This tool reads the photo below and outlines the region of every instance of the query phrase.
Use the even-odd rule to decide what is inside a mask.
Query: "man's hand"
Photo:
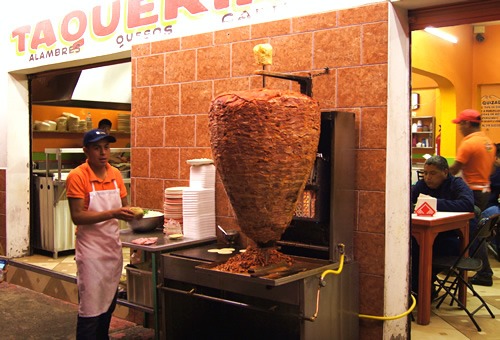
[[[128,207],[123,207],[121,208],[116,210],[114,214],[114,217],[117,219],[126,221],[130,221],[134,219],[135,215],[133,211]]]
[[[463,168],[463,164],[461,162],[455,161],[449,168],[449,172],[454,176],[460,172]]]

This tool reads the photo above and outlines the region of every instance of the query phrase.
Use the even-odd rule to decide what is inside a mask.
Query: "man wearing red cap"
[[[487,207],[490,191],[490,176],[494,170],[494,164],[496,152],[496,148],[492,141],[481,130],[481,117],[479,112],[471,109],[468,109],[461,112],[452,122],[459,125],[459,128],[464,138],[457,150],[456,158],[454,163],[450,168],[450,173],[455,176],[460,170],[464,180],[473,191],[474,197],[474,204],[482,211]],[[493,272],[489,264],[486,245],[485,243],[478,251],[477,255],[483,262],[483,268],[470,279],[470,283],[477,285],[492,286],[492,276]]]
[[[451,175],[455,175],[461,170],[462,176],[465,181],[473,191],[475,204],[482,210],[486,208],[489,197],[490,187],[490,176],[494,169],[494,164],[496,152],[496,148],[494,144],[481,129],[481,117],[479,112],[471,109],[468,109],[461,112],[457,118],[451,122],[459,125],[459,128],[464,138],[458,149],[454,164],[450,168]]]

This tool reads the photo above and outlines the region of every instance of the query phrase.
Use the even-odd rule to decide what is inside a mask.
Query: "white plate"
[[[202,158],[198,159],[193,159],[187,160],[187,163],[191,165],[203,165],[212,164],[215,162],[211,159],[205,158]]]

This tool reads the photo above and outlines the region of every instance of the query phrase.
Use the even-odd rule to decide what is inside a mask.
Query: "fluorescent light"
[[[448,33],[433,27],[427,27],[423,30],[425,31],[440,38],[455,44],[458,42],[458,38]]]

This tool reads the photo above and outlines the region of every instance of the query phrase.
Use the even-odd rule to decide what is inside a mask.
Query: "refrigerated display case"
[[[45,148],[46,164],[46,170],[34,172],[34,180],[36,191],[37,202],[36,224],[34,242],[34,248],[52,253],[53,257],[57,258],[59,252],[73,250],[75,242],[75,227],[71,219],[68,201],[66,197],[66,177],[70,169],[62,169],[62,154],[68,154],[83,153],[82,148]],[[130,148],[111,148],[112,153],[130,152]],[[49,166],[49,160],[54,154],[58,167],[54,169]],[[130,178],[123,178],[127,187],[130,183]]]

